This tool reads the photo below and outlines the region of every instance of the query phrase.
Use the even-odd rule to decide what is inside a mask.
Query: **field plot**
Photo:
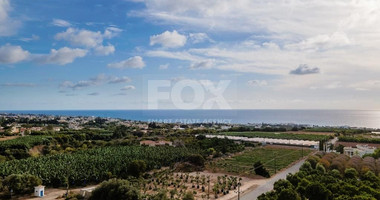
[[[151,179],[144,180],[144,182],[139,184],[142,195],[146,197],[165,191],[166,196],[172,199],[182,199],[183,195],[188,192],[193,193],[196,199],[218,199],[227,195],[229,196],[234,195],[237,190],[238,184],[247,181],[237,176],[232,176],[220,174],[214,174],[201,172],[183,173],[177,173],[169,172],[169,170],[164,170],[157,173],[153,173]]]
[[[288,166],[292,163],[309,154],[313,151],[309,149],[291,148],[282,148],[271,146],[267,147],[257,148],[248,150],[231,158],[221,159],[210,165],[211,169],[224,172],[246,176],[251,176],[256,175],[254,171],[253,166],[255,162],[260,161],[264,164],[264,166],[270,173],[272,175],[274,174],[276,169],[278,171]]]
[[[315,141],[326,140],[333,136],[318,134],[306,134],[308,133],[302,134],[298,134],[283,132],[221,132],[217,134],[219,135],[236,136],[251,137],[251,138],[255,137],[264,138],[283,139],[302,140],[308,140]]]

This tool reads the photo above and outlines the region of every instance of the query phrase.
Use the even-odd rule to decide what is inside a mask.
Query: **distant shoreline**
[[[238,109],[234,110],[14,110],[0,111],[0,113],[29,114],[37,114],[60,116],[91,116],[108,118],[115,118],[129,120],[151,122],[182,123],[186,124],[197,123],[214,123],[237,124],[259,124],[263,123],[270,124],[290,124],[310,126],[350,127],[371,128],[380,128],[380,111],[350,110],[251,110],[253,109],[245,110]]]

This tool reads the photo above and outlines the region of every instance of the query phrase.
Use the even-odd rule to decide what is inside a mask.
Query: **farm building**
[[[352,147],[344,147],[344,154],[351,157],[355,155],[357,155],[361,157],[366,154],[373,154],[376,149],[376,147],[372,147],[367,145],[356,145],[356,148]]]

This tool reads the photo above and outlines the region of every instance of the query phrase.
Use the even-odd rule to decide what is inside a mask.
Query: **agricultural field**
[[[50,136],[23,136],[25,137],[20,137],[10,140],[0,141],[0,149],[17,148],[21,148],[21,147],[29,149],[30,148],[34,146],[46,143],[53,137]]]
[[[212,170],[213,170],[246,176],[251,176],[256,175],[253,168],[254,162],[261,161],[266,169],[273,175],[276,169],[278,171],[288,166],[292,163],[309,154],[313,151],[309,149],[293,148],[281,148],[273,146],[268,146],[266,147],[256,148],[247,150],[240,154],[238,154],[232,157],[218,160],[208,166]]]
[[[264,138],[283,139],[303,140],[316,141],[327,140],[333,136],[318,134],[312,134],[308,133],[302,134],[298,134],[283,132],[220,132],[222,133],[218,133],[218,135],[236,136],[247,137],[254,138],[252,137]]]
[[[35,158],[31,158],[16,160],[0,163],[0,176],[7,176],[13,174],[21,174],[26,173],[37,176],[42,180],[44,185],[51,186],[64,186],[67,177],[71,185],[85,185],[92,182],[95,183],[114,177],[126,177],[130,175],[131,170],[127,171],[133,161],[140,160],[145,162],[147,170],[157,169],[163,166],[169,166],[174,163],[186,158],[186,156],[197,153],[198,149],[190,149],[182,147],[154,147],[132,146],[113,146],[109,147],[104,147],[88,150],[78,151],[78,152],[44,156]]]
[[[363,143],[367,143],[380,144],[380,138],[374,138],[359,136],[354,136],[350,137],[346,136],[342,136],[338,138],[340,140],[338,141],[345,142],[352,142]]]
[[[172,199],[182,199],[183,195],[188,192],[193,193],[196,199],[217,199],[224,196],[237,191],[238,184],[242,185],[241,184],[241,178],[236,176],[223,175],[215,174],[207,174],[202,172],[182,173],[176,173],[172,171],[168,170],[164,170],[152,173],[151,178],[144,180],[144,182],[140,182],[139,187],[143,196],[148,198],[160,192],[165,192],[166,196]]]

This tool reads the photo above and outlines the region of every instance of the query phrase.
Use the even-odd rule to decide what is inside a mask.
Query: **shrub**
[[[14,174],[7,176],[4,180],[3,185],[9,190],[14,190],[12,191],[16,194],[24,194],[31,193],[34,191],[34,187],[42,184],[42,180],[37,177],[29,174]]]
[[[116,179],[112,179],[104,182],[93,191],[91,196],[88,200],[107,200],[114,199],[133,200],[137,200],[141,199],[140,194],[141,193],[128,182],[130,181],[124,180]]]
[[[267,169],[265,168],[264,167],[262,163],[260,162],[262,161],[257,161],[256,163],[255,161],[253,168],[254,166],[254,170],[256,174],[264,177],[269,178],[270,176],[270,175]]]

